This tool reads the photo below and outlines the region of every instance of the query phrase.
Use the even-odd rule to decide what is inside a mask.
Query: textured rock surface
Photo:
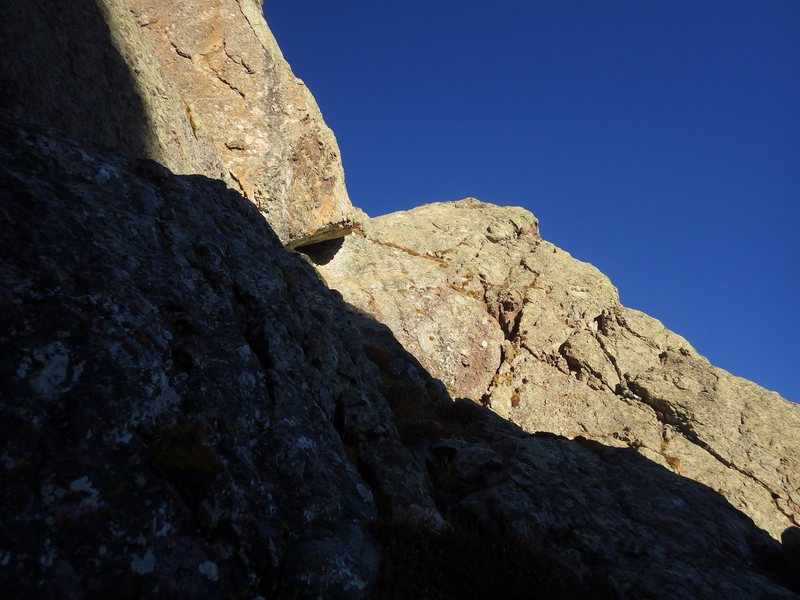
[[[421,531],[430,541],[448,531],[468,530],[439,562],[425,562],[427,577],[444,593],[479,573],[476,585],[501,586],[520,581],[505,597],[573,597],[586,596],[690,598],[791,598],[779,545],[712,490],[679,476],[632,451],[550,435],[532,436],[469,401],[454,402],[381,325],[347,307],[297,254],[284,250],[253,206],[219,182],[200,176],[176,176],[154,163],[92,152],[48,134],[0,122],[0,275],[3,283],[0,304],[0,498],[0,584],[11,597],[326,597],[404,596],[390,581],[393,540],[373,531]],[[399,576],[412,590],[421,573],[401,570]],[[460,565],[460,554],[481,557],[477,562]]]
[[[388,325],[400,341],[432,373],[446,382],[452,394],[482,401],[529,432],[548,431],[569,437],[584,436],[611,446],[628,447],[671,470],[715,489],[777,539],[788,526],[800,524],[800,408],[775,394],[712,366],[683,339],[646,314],[620,306],[616,289],[602,273],[539,238],[535,217],[520,208],[502,208],[469,199],[457,202],[434,204],[374,219],[364,225],[363,234],[348,239],[340,249],[330,248],[328,257],[318,250],[319,270],[331,286],[341,291],[345,299]]]
[[[54,11],[52,4],[39,0],[9,0],[3,3],[3,18],[0,22],[0,106],[27,122],[57,128],[75,138],[95,143],[135,157],[148,157],[181,174],[200,173],[216,179],[228,176],[206,132],[192,125],[185,100],[179,95],[163,70],[159,59],[123,0],[75,0],[61,5]]]
[[[221,183],[198,176],[178,178],[153,162],[128,163],[117,157],[93,158],[77,146],[5,126],[1,135],[8,145],[2,152],[2,357],[2,580],[23,595],[51,586],[67,597],[120,590],[122,596],[169,594],[208,597],[221,590],[240,590],[245,597],[261,592],[317,589],[353,597],[376,577],[380,554],[366,527],[376,514],[372,493],[346,455],[333,421],[359,421],[365,432],[381,425],[382,432],[363,444],[382,462],[372,470],[391,469],[394,514],[436,514],[432,501],[407,451],[401,447],[361,346],[361,337],[342,303],[321,285],[309,265],[283,249],[254,207]]]
[[[297,242],[327,225],[341,223],[346,226],[352,210],[345,186],[338,146],[332,132],[325,124],[315,101],[303,82],[294,75],[284,58],[261,13],[261,2],[254,0],[225,0],[202,3],[179,0],[126,0],[160,60],[167,75],[192,111],[203,124],[217,152],[244,195],[256,204],[284,242]]]
[[[267,214],[289,245],[341,234],[347,204],[334,144],[304,86],[293,78],[262,21],[256,0],[193,3],[134,0],[74,0],[54,10],[44,2],[9,0],[0,27],[0,340],[0,584],[6,596],[31,598],[134,597],[226,598],[539,597],[797,598],[798,528],[784,530],[780,544],[712,489],[679,474],[710,483],[774,535],[796,510],[796,412],[765,391],[712,368],[682,340],[642,314],[620,308],[614,288],[597,271],[539,240],[536,220],[524,210],[495,208],[472,200],[374,220],[357,236],[304,249],[362,312],[328,289],[302,255],[286,250],[261,216]],[[416,359],[368,312],[385,319]],[[451,401],[451,393],[485,401],[495,412],[468,400]],[[230,137],[243,122],[252,139]],[[229,188],[235,183],[258,207]]]
[[[74,0],[56,10],[41,0],[10,0],[3,5],[4,16],[0,29],[0,82],[4,91],[0,105],[25,121],[58,128],[78,139],[92,141],[135,157],[150,157],[180,174],[196,173],[224,180],[256,204],[285,243],[298,243],[326,227],[329,237],[344,234],[355,216],[345,187],[338,146],[308,89],[291,71],[264,20],[258,0],[229,0],[201,3],[178,0]]]

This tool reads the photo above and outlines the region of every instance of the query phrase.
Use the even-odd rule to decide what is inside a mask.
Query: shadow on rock
[[[284,249],[254,206],[219,182],[199,176],[177,176],[155,163],[90,152],[49,132],[3,123],[1,181],[0,412],[2,514],[0,518],[0,584],[13,595],[32,597],[114,596],[397,598],[481,597],[499,591],[502,597],[662,597],[666,598],[793,597],[781,578],[780,546],[716,492],[658,466],[633,451],[545,434],[530,435],[470,400],[453,400],[381,324],[343,303],[301,255]]]
[[[71,137],[136,156],[147,155],[149,122],[138,89],[128,66],[116,47],[107,22],[109,9],[96,0],[74,0],[56,4],[35,0],[8,0],[3,3],[3,17],[0,26],[0,106],[20,120],[41,126],[56,127]]]

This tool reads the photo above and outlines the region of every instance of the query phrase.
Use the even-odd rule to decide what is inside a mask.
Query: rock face
[[[384,468],[402,490],[391,497],[395,514],[436,514],[433,502],[391,424],[391,412],[378,394],[376,369],[364,354],[358,321],[297,255],[285,252],[254,207],[222,183],[201,176],[179,177],[150,161],[130,162],[113,154],[96,157],[68,142],[5,124],[2,129],[2,311],[2,555],[0,580],[23,598],[54,592],[71,598],[86,595],[221,597],[234,590],[244,598],[263,592],[323,590],[356,597],[376,576],[381,554],[367,527],[377,515],[372,492],[348,457],[335,423],[356,423],[365,431],[383,428],[363,445],[381,461],[374,469],[379,482]],[[417,380],[427,376],[417,367]]]
[[[179,0],[75,0],[53,10],[51,4],[38,0],[11,0],[3,5],[4,18],[0,30],[0,84],[4,91],[0,105],[27,122],[58,128],[77,139],[91,141],[132,156],[147,156],[181,174],[201,174],[226,181],[255,204],[285,243],[302,244],[307,238],[336,237],[348,232],[355,214],[348,198],[337,143],[306,86],[291,72],[261,14],[261,3],[256,0],[230,0],[202,3]]]
[[[348,227],[353,212],[345,186],[339,151],[333,134],[324,122],[315,100],[302,81],[292,73],[261,13],[261,2],[257,0],[216,0],[205,4],[180,0],[125,0],[151,44],[163,68],[194,116],[202,123],[218,154],[242,193],[255,204],[285,242],[297,244],[329,225],[341,225],[327,230],[334,238],[338,229]]]
[[[711,367],[687,343],[642,314],[619,307],[614,289],[599,272],[539,239],[536,220],[528,212],[465,201],[372,220],[357,235],[304,247],[314,263],[280,243],[291,241],[304,194],[325,196],[339,163],[323,150],[329,142],[305,89],[291,79],[251,0],[215,3],[187,14],[184,4],[75,0],[52,12],[41,2],[9,1],[4,10],[0,81],[7,86],[0,118],[0,586],[7,597],[36,598],[421,598],[495,597],[502,598],[797,598],[797,508],[797,411],[779,398]],[[275,107],[253,137],[277,146],[241,163],[218,147],[224,130],[201,120],[241,118],[240,104],[213,103],[209,86],[223,86],[251,108],[270,98]],[[279,239],[256,206],[228,185],[234,164],[253,177],[252,190],[283,190],[287,216]],[[341,232],[331,218],[304,239],[317,240]],[[262,180],[257,161],[277,157],[275,181]],[[321,270],[343,293],[330,290],[318,276]]]
[[[2,540],[0,544],[0,584],[15,597],[85,596],[280,597],[397,597],[398,577],[412,590],[424,576],[445,597],[467,585],[510,586],[503,597],[527,597],[533,589],[550,598],[602,591],[617,597],[793,597],[782,585],[780,546],[711,490],[681,477],[630,450],[550,435],[532,436],[469,401],[454,402],[381,325],[352,310],[324,286],[299,255],[284,250],[253,206],[219,182],[200,176],[176,176],[155,163],[93,154],[69,142],[20,125],[0,124],[2,215],[0,331]],[[407,557],[440,543],[450,543],[438,558],[423,556],[425,574],[403,564]],[[412,548],[397,544],[409,530],[422,532]],[[459,566],[459,553],[477,559]]]
[[[350,302],[388,325],[400,341],[434,375],[446,383],[452,395],[480,401],[529,432],[547,431],[572,438],[583,436],[610,446],[631,448],[664,467],[715,489],[777,539],[786,528],[800,523],[800,407],[709,364],[683,339],[646,314],[620,306],[616,289],[600,271],[539,238],[535,217],[520,208],[503,208],[468,199],[457,202],[434,204],[373,219],[331,256],[319,260],[319,272]]]

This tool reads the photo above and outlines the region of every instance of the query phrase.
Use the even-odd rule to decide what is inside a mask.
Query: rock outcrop
[[[153,162],[95,153],[47,133],[0,121],[1,231],[0,368],[1,512],[0,585],[13,597],[363,597],[447,597],[481,590],[506,597],[604,595],[615,597],[791,597],[781,546],[713,491],[680,476],[629,449],[553,435],[531,435],[470,401],[454,401],[382,325],[348,307],[298,254],[285,250],[254,207],[222,183],[200,176],[177,176]]]
[[[388,325],[405,347],[435,376],[443,380],[453,395],[480,401],[529,432],[547,431],[572,438],[582,436],[611,446],[632,448],[658,464],[715,489],[777,539],[786,528],[800,524],[800,407],[751,383],[712,366],[683,339],[646,314],[621,306],[614,286],[600,271],[539,238],[537,219],[522,208],[503,208],[468,199],[457,202],[433,204],[372,219],[340,248],[320,248],[312,251],[326,280],[350,302]]]
[[[74,0],[54,11],[42,1],[9,1],[0,28],[0,81],[5,87],[0,115],[0,588],[7,597],[353,598],[488,597],[513,598],[797,598],[797,547],[797,410],[777,397],[714,368],[650,317],[620,307],[614,287],[598,272],[539,239],[537,222],[528,212],[469,201],[432,206],[369,221],[351,237],[306,245],[348,230],[338,219],[349,214],[334,143],[307,91],[289,72],[253,0],[197,4],[135,0]],[[234,140],[239,122],[252,137]],[[342,291],[328,289],[320,272]]]
[[[365,430],[383,427],[363,448],[380,460],[374,471],[389,470],[399,491],[391,497],[395,515],[436,513],[420,473],[392,430],[390,411],[378,395],[375,368],[363,352],[358,317],[320,283],[309,266],[283,248],[254,207],[222,183],[199,176],[177,176],[151,161],[132,162],[114,155],[93,156],[77,145],[4,123],[2,159],[2,376],[2,582],[22,598],[51,590],[69,598],[86,595],[213,597],[235,590],[243,598],[283,590],[333,590],[355,596],[376,578],[380,553],[367,527],[377,516],[373,494],[349,459],[334,423],[360,422]]]
[[[74,0],[54,10],[47,1],[11,0],[3,5],[4,17],[0,26],[0,86],[4,91],[0,105],[27,122],[57,128],[79,140],[91,141],[132,156],[150,157],[179,174],[200,174],[225,181],[255,204],[284,242],[293,245],[347,234],[356,215],[347,194],[337,143],[306,86],[291,72],[261,14],[259,0],[227,0],[202,3],[179,0]]]

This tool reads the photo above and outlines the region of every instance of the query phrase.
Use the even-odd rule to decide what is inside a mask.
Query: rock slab
[[[455,395],[481,402],[529,432],[549,432],[573,438],[582,436],[614,447],[631,448],[660,465],[718,491],[778,540],[785,529],[800,524],[800,406],[713,366],[686,341],[646,314],[622,306],[612,282],[594,267],[539,238],[537,219],[524,209],[495,206],[467,198],[458,202],[433,204],[373,219],[317,267],[328,283],[349,302],[387,324],[408,351]]]

